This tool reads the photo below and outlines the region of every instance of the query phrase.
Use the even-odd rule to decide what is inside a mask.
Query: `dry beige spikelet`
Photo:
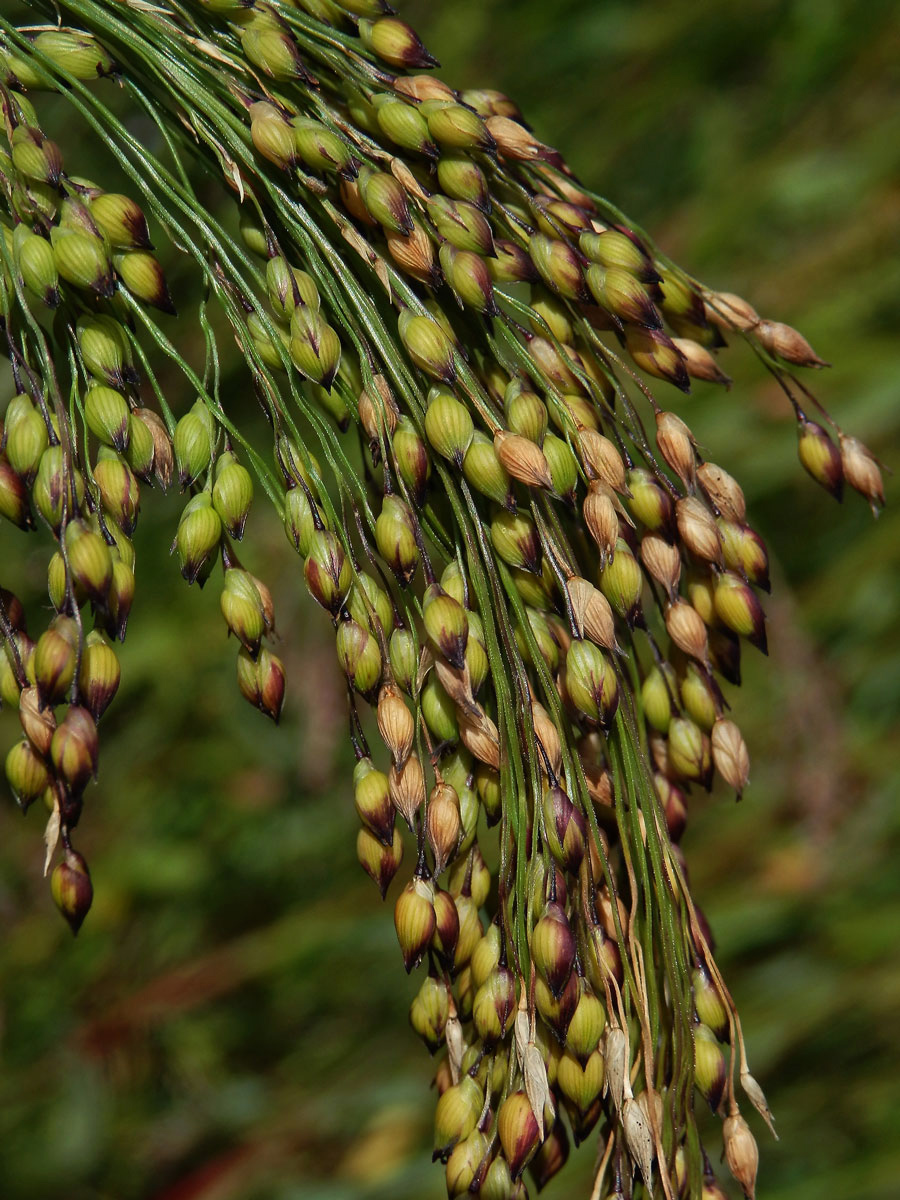
[[[578,635],[589,639],[602,648],[613,652],[617,647],[614,617],[610,604],[602,592],[587,580],[578,576],[571,576],[567,582],[566,586]]]
[[[479,706],[475,711],[458,708],[457,713],[460,738],[464,746],[478,760],[497,769],[500,764],[500,752],[499,735],[495,724]]]
[[[740,796],[747,784],[749,777],[749,753],[739,728],[734,722],[726,718],[719,718],[713,726],[711,733],[711,745],[714,765],[722,777]]]
[[[363,388],[358,399],[358,406],[360,421],[370,442],[379,442],[382,437],[391,439],[399,418],[399,409],[387,381],[382,374],[374,374],[372,386]]]
[[[619,522],[615,505],[613,504],[611,488],[595,479],[591,484],[583,505],[583,514],[586,525],[599,550],[602,565],[613,556],[619,530]]]
[[[665,622],[667,631],[674,644],[685,653],[701,662],[706,662],[708,655],[708,638],[707,629],[701,617],[691,605],[682,599],[678,599],[668,606],[665,613]]]
[[[798,366],[821,368],[830,365],[815,353],[807,340],[794,328],[784,323],[762,320],[754,328],[753,333],[762,346],[770,353]]]
[[[624,462],[619,451],[613,442],[595,430],[583,427],[578,430],[578,439],[586,472],[589,477],[598,479],[624,496],[630,495],[626,480],[626,470]]]
[[[552,490],[552,480],[546,458],[538,445],[521,435],[500,430],[494,434],[494,448],[498,458],[510,476],[528,486]]]
[[[398,688],[393,683],[382,686],[377,708],[377,722],[380,735],[391,755],[394,765],[398,768],[402,768],[408,758],[412,748],[415,728],[414,719]]]
[[[675,504],[678,533],[685,547],[696,557],[708,562],[723,564],[723,555],[720,532],[710,511],[701,499],[695,496],[687,496],[678,500]]]
[[[426,810],[426,837],[435,857],[434,877],[437,878],[454,856],[461,835],[461,825],[459,799],[456,790],[449,784],[440,782],[432,790]]]
[[[710,502],[724,519],[738,523],[743,523],[746,516],[746,503],[742,489],[735,479],[722,468],[712,462],[704,462],[698,466],[696,472],[697,480]]]
[[[555,153],[552,149],[539,141],[517,121],[505,116],[489,116],[485,123],[487,130],[495,140],[499,153],[506,158],[525,161],[537,161],[553,157]]]
[[[550,716],[541,704],[533,700],[531,707],[533,724],[535,735],[547,757],[552,771],[555,775],[559,776],[562,766],[562,757],[559,733],[555,724]]]
[[[691,338],[672,338],[673,344],[681,354],[688,372],[692,377],[704,381],[724,385],[727,389],[731,384],[731,378],[721,370],[715,357],[704,347]]]
[[[681,556],[678,548],[662,538],[652,534],[647,534],[641,539],[640,552],[642,561],[648,572],[666,591],[671,600],[677,593],[681,570]]]
[[[605,1052],[606,1072],[603,1092],[608,1093],[617,1112],[621,1111],[624,1100],[624,1090],[628,1067],[628,1039],[624,1031],[617,1025],[612,1025],[606,1033]]]
[[[725,1120],[723,1127],[723,1137],[726,1160],[733,1176],[740,1185],[747,1200],[755,1200],[755,1189],[758,1167],[758,1149],[756,1141],[745,1120],[736,1111]]]
[[[760,318],[755,309],[746,301],[736,294],[723,292],[706,292],[705,297],[705,312],[708,319],[721,328],[747,332],[759,324]]]
[[[678,476],[687,488],[692,485],[695,469],[694,438],[687,424],[675,414],[670,412],[660,412],[656,414],[657,438],[657,445],[662,456],[666,463]]]
[[[389,776],[389,787],[391,800],[398,812],[403,816],[411,830],[414,828],[415,815],[425,800],[425,781],[422,765],[417,755],[412,752],[402,768],[392,767]]]

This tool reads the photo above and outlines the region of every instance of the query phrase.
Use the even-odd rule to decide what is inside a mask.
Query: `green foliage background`
[[[76,943],[57,917],[41,874],[41,814],[0,807],[0,1195],[19,1200],[66,1194],[69,1200],[436,1200],[444,1193],[440,1169],[428,1165],[431,1111],[428,1056],[405,1025],[415,983],[404,977],[389,912],[357,866],[341,691],[326,622],[305,594],[299,564],[262,499],[250,519],[245,564],[272,584],[291,691],[283,727],[275,731],[238,698],[214,582],[202,594],[183,585],[168,554],[180,499],[150,497],[137,532],[138,584],[119,697],[104,722],[101,781],[89,794],[79,842],[93,868],[96,904]],[[685,842],[696,894],[719,936],[721,962],[745,1019],[754,1072],[766,1087],[782,1140],[761,1139],[760,1194],[772,1200],[887,1200],[900,1179],[899,878],[900,504],[889,480],[889,507],[877,523],[855,495],[839,508],[799,471],[790,412],[748,351],[736,343],[726,361],[738,384],[727,395],[700,384],[681,410],[712,457],[741,479],[774,561],[769,660],[750,659],[734,707],[753,754],[752,785],[740,807],[719,795],[696,801]],[[748,0],[743,5],[611,0],[421,0],[403,7],[443,63],[443,77],[458,86],[497,85],[519,100],[541,137],[563,148],[574,168],[655,234],[664,249],[709,284],[745,293],[762,313],[796,324],[835,367],[811,381],[838,421],[897,465],[900,362],[900,97],[894,72],[900,13],[892,0]],[[43,604],[47,542],[0,530],[0,576]],[[75,173],[110,180],[110,166],[54,100],[51,127]],[[589,1194],[591,1148],[546,1191],[550,1199]],[[170,402],[181,413],[193,400],[173,377]],[[15,715],[0,713],[3,748],[16,736]],[[238,412],[247,390],[237,373],[230,391]]]

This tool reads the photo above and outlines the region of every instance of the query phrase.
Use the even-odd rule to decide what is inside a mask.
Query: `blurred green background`
[[[277,731],[239,700],[215,588],[187,589],[166,553],[181,501],[153,496],[138,527],[138,586],[119,697],[103,723],[101,784],[89,792],[78,843],[92,864],[96,903],[77,942],[58,918],[41,875],[41,813],[22,819],[9,800],[0,808],[0,1195],[19,1200],[329,1200],[439,1200],[443,1172],[430,1164],[430,1060],[406,1025],[415,983],[403,974],[390,915],[357,865],[342,693],[326,625],[301,586],[300,565],[262,501],[251,517],[245,563],[272,585],[290,686],[284,725]],[[728,395],[699,384],[682,409],[712,458],[740,477],[774,562],[769,659],[747,657],[745,686],[733,702],[753,755],[752,785],[739,807],[721,795],[695,804],[685,842],[694,889],[719,938],[719,958],[743,1014],[753,1066],[776,1114],[781,1142],[761,1138],[760,1195],[771,1200],[888,1200],[900,1180],[899,870],[900,504],[889,480],[889,507],[877,523],[855,494],[839,507],[799,470],[791,413],[748,351],[735,344],[726,361],[738,383]],[[900,13],[894,0],[748,0],[743,5],[582,0],[425,0],[403,5],[455,86],[496,85],[520,101],[540,136],[563,149],[576,171],[654,233],[661,247],[710,285],[744,293],[763,314],[795,323],[835,366],[812,381],[836,420],[897,464],[900,366],[900,90],[895,72]],[[42,604],[47,547],[6,528],[0,536],[0,573]],[[545,1195],[587,1197],[593,1150],[585,1146]],[[107,179],[76,128],[54,131],[73,170]],[[3,751],[18,731],[14,715],[0,714]],[[172,380],[178,412],[192,401]]]

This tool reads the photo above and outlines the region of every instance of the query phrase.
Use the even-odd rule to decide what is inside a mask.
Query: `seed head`
[[[499,1108],[497,1119],[497,1129],[505,1158],[509,1166],[510,1175],[515,1179],[520,1176],[525,1167],[535,1154],[540,1143],[540,1128],[525,1090],[519,1090],[510,1093]]]
[[[677,693],[677,686],[674,676],[674,671],[665,663],[662,668],[655,666],[648,672],[641,689],[641,702],[644,716],[652,728],[663,735],[667,732],[673,713],[673,701]]]
[[[30,401],[25,401],[25,407],[14,422],[10,421],[8,411],[5,432],[5,451],[8,462],[15,472],[29,485],[33,482],[38,470],[41,458],[47,448],[49,439],[46,425],[40,413],[31,405]]]
[[[428,214],[439,235],[459,250],[471,252],[489,258],[494,256],[495,248],[491,226],[480,209],[465,201],[453,200],[438,193],[428,199]]]
[[[421,506],[424,502],[427,485],[431,472],[431,465],[427,449],[424,442],[410,418],[403,416],[399,421],[393,437],[393,452],[398,473],[410,489],[417,504]]]
[[[460,803],[456,790],[450,784],[440,783],[430,793],[426,815],[426,836],[435,858],[434,876],[438,877],[455,855],[461,834]]]
[[[584,1068],[597,1050],[606,1025],[606,1013],[602,1002],[589,990],[584,988],[567,1031],[567,1049]],[[601,1055],[600,1065],[602,1073],[603,1060]]]
[[[711,756],[710,738],[691,720],[683,717],[672,717],[668,732],[668,765],[679,777],[690,782],[698,782],[708,789],[711,779],[713,766]]]
[[[600,576],[600,588],[616,613],[624,618],[631,627],[640,612],[640,603],[643,580],[639,566],[627,543],[620,538],[615,545],[615,557],[603,567]]]
[[[136,524],[140,508],[140,487],[133,472],[126,462],[110,449],[101,447],[93,472],[106,516],[111,518],[126,537],[132,534]]]
[[[335,617],[343,606],[349,592],[352,580],[351,566],[336,535],[324,529],[317,529],[311,535],[309,551],[304,566],[304,573],[308,589],[315,600]]]
[[[802,465],[810,476],[838,500],[842,499],[843,487],[843,475],[842,454],[822,426],[801,416],[798,422],[798,454]]]
[[[13,130],[10,141],[12,162],[15,167],[26,179],[47,184],[54,188],[58,185],[62,168],[62,157],[57,145],[45,137],[39,129],[19,123]]]
[[[548,986],[556,999],[560,998],[572,972],[576,948],[574,936],[564,910],[559,903],[552,901],[547,903],[542,914],[531,933],[530,950],[535,969]]]
[[[404,310],[400,318],[400,337],[413,362],[430,376],[452,386],[456,375],[453,344],[439,324],[429,317],[412,315],[409,310]]]
[[[458,710],[458,722],[460,739],[468,751],[481,762],[495,769],[499,769],[500,757],[500,749],[499,736],[495,722],[481,709],[475,706],[470,710]]]
[[[699,1020],[715,1034],[721,1041],[727,1036],[728,1026],[728,1014],[718,990],[702,966],[694,971],[692,976],[694,1003]]]
[[[126,451],[129,441],[129,407],[123,395],[115,389],[102,385],[95,385],[87,391],[84,398],[84,408],[85,418],[91,431],[103,444],[113,447],[120,452]]]
[[[364,46],[389,65],[401,69],[416,69],[435,67],[441,65],[427,50],[413,29],[405,22],[395,17],[384,17],[373,21],[366,19],[360,20],[358,28],[359,36]]]
[[[107,631],[111,637],[117,637],[120,641],[124,640],[129,615],[134,596],[135,584],[133,568],[121,558],[114,554],[112,580],[107,600],[107,606],[109,618],[106,625]]]
[[[76,795],[82,791],[92,776],[96,776],[98,753],[98,739],[95,721],[87,709],[78,705],[70,705],[63,719],[53,734],[50,751],[51,757],[56,773]]]
[[[27,686],[19,692],[16,683],[16,701],[18,705],[19,718],[23,731],[36,752],[42,758],[48,758],[53,733],[57,724],[52,708],[48,706],[42,707],[37,686]],[[4,654],[0,661],[0,671],[4,665],[9,666],[9,658]],[[19,645],[20,654],[24,647]]]
[[[418,111],[416,107],[400,99],[388,96],[377,96],[374,101],[378,126],[388,139],[403,148],[433,158],[438,156],[437,148],[431,139],[425,119]]]
[[[414,877],[400,894],[396,903],[394,917],[396,930],[407,973],[419,965],[428,947],[435,929],[434,888],[420,877]]]
[[[605,1061],[602,1053],[595,1049],[582,1063],[571,1050],[569,1043],[571,1034],[567,1033],[567,1048],[560,1058],[558,1065],[557,1086],[567,1104],[571,1116],[576,1117],[572,1127],[578,1126],[576,1140],[581,1141],[584,1135],[583,1121],[601,1096],[605,1074]]]
[[[197,582],[202,586],[211,570],[222,532],[221,520],[212,505],[211,495],[203,491],[190,499],[181,516],[173,548],[177,551],[182,575],[190,585]]]
[[[54,705],[63,699],[74,677],[78,639],[77,627],[69,617],[54,618],[49,628],[39,637],[35,646],[31,666],[41,710],[48,705]]]
[[[388,887],[400,866],[403,854],[402,840],[399,831],[395,829],[391,846],[386,846],[363,827],[357,834],[357,856],[361,866],[373,880],[384,898]]]
[[[470,108],[452,100],[442,99],[431,99],[423,102],[421,110],[426,117],[429,131],[434,141],[442,148],[459,151],[479,151],[491,154],[495,148],[495,143],[482,118]]]
[[[435,1114],[435,1133],[433,1158],[446,1160],[455,1146],[469,1136],[475,1128],[484,1103],[484,1097],[478,1082],[466,1074],[459,1083],[446,1089],[439,1099]]]
[[[246,648],[242,647],[238,656],[238,682],[240,691],[244,697],[277,724],[283,707],[286,676],[284,666],[280,659],[264,648],[260,649],[255,660]]]
[[[291,318],[290,357],[299,372],[312,382],[330,391],[340,365],[341,357],[341,345],[337,333],[319,313],[306,305],[297,305]]]
[[[34,746],[27,740],[22,740],[14,745],[8,753],[5,762],[6,777],[15,800],[24,811],[32,802],[42,795],[50,780],[46,765]]]
[[[446,240],[440,247],[439,260],[445,277],[462,305],[473,308],[487,316],[495,316],[499,312],[494,296],[492,277],[488,262],[476,252],[457,248]]]
[[[492,277],[496,283],[535,282],[539,277],[537,270],[528,252],[516,243],[506,239],[494,239],[495,257],[487,260]]]
[[[152,249],[147,222],[143,212],[137,203],[128,196],[116,193],[102,193],[90,201],[90,215],[102,233],[115,249],[138,249],[147,251]]]
[[[111,264],[102,239],[74,229],[55,226],[51,230],[51,241],[55,265],[60,278],[78,288],[108,299],[114,294],[115,284]]]
[[[226,452],[216,462],[216,479],[212,494],[213,506],[218,514],[226,531],[237,540],[241,540],[253,496],[253,483],[249,473],[230,452]]]
[[[429,404],[425,417],[425,433],[431,445],[441,456],[450,460],[458,467],[462,467],[464,459],[473,439],[474,429],[472,418],[467,408],[450,392],[442,388],[433,388],[429,395]]]
[[[417,689],[416,684],[418,672],[419,658],[417,643],[413,633],[405,627],[399,627],[392,633],[389,645],[389,655],[392,673],[396,682],[407,695],[414,695]]]
[[[690,378],[686,368],[683,356],[668,336],[660,330],[647,329],[636,325],[626,325],[625,332],[626,348],[637,366],[651,375],[671,383],[685,393],[690,391]]]
[[[254,20],[241,31],[240,38],[244,54],[251,63],[276,80],[283,81],[294,79],[312,80],[305,67],[296,44],[290,34],[270,18]]]
[[[394,573],[400,585],[405,587],[412,579],[419,561],[419,551],[416,539],[414,518],[412,512],[403,500],[393,495],[386,495],[381,512],[376,522],[375,540],[380,554]]]
[[[509,509],[514,509],[515,505],[510,476],[499,460],[492,440],[480,431],[476,431],[464,455],[463,464],[463,473],[469,484],[479,492],[495,502]]]
[[[58,908],[72,929],[73,935],[77,934],[92,904],[93,890],[87,863],[77,851],[67,848],[64,860],[55,867],[51,877],[51,893]]]
[[[412,1027],[425,1043],[432,1055],[444,1044],[444,1032],[449,1013],[450,993],[445,981],[427,976],[411,1005],[409,1016]]]
[[[220,607],[228,629],[242,644],[253,658],[258,654],[262,637],[269,631],[271,623],[268,619],[264,602],[253,576],[243,569],[229,568],[224,573],[224,584],[220,599]]]
[[[77,338],[82,357],[88,371],[113,388],[122,388],[128,384],[137,382],[138,376],[132,365],[129,342],[123,326],[113,318],[105,315],[79,317],[77,324]]]
[[[33,527],[33,519],[30,508],[26,483],[16,472],[4,457],[0,457],[0,515],[21,529],[26,530]]]
[[[437,177],[439,186],[444,193],[454,199],[467,201],[486,213],[490,212],[491,202],[487,181],[481,169],[471,158],[464,154],[456,156],[442,153],[437,165]]]
[[[587,824],[583,815],[575,806],[565,791],[557,785],[545,789],[543,798],[544,824],[548,848],[556,861],[568,872],[576,873],[584,855],[587,838]]]
[[[78,680],[80,697],[96,723],[114,698],[119,686],[121,670],[115,651],[101,632],[94,630],[87,635],[82,654]]]
[[[59,276],[51,243],[43,237],[27,231],[18,248],[18,267],[26,287],[49,308],[56,308],[60,299],[58,284]]]
[[[362,695],[368,697],[376,693],[381,679],[382,669],[381,654],[377,640],[363,627],[351,619],[339,623],[336,639],[336,651],[339,664],[353,687]]]
[[[662,329],[662,319],[643,283],[630,271],[620,267],[605,267],[592,262],[584,273],[587,284],[596,302],[617,320],[654,330]]]
[[[114,254],[113,261],[116,272],[121,282],[137,299],[170,315],[176,315],[177,311],[171,296],[165,276],[160,263],[148,250],[125,250]]]
[[[715,584],[714,599],[716,616],[733,632],[745,638],[765,654],[767,650],[767,643],[764,614],[758,599],[750,586],[733,572],[725,571],[720,574]]]
[[[579,255],[567,241],[541,233],[536,233],[529,239],[528,252],[533,263],[544,282],[552,291],[570,300],[587,301],[589,296]]]
[[[136,446],[146,445],[146,440],[143,436],[142,426],[150,433],[152,442],[152,454],[150,460],[152,471],[160,487],[165,491],[171,482],[175,466],[174,449],[163,420],[152,410],[145,408],[138,408],[132,411],[129,426],[129,448],[134,450]],[[142,474],[135,462],[131,461],[132,467],[138,475]],[[147,466],[143,477],[149,478],[151,466]]]
[[[769,587],[769,577],[768,554],[763,540],[750,526],[719,518],[717,522],[722,543],[724,561],[726,566],[744,576],[747,581],[768,591]]]
[[[705,667],[698,666],[696,662],[689,662],[686,667],[680,690],[685,712],[706,732],[711,731],[722,705],[722,696],[711,675]]]
[[[725,1057],[714,1032],[703,1023],[694,1026],[694,1078],[697,1089],[707,1101],[713,1111],[717,1110],[721,1101],[726,1081],[727,1071]]]

